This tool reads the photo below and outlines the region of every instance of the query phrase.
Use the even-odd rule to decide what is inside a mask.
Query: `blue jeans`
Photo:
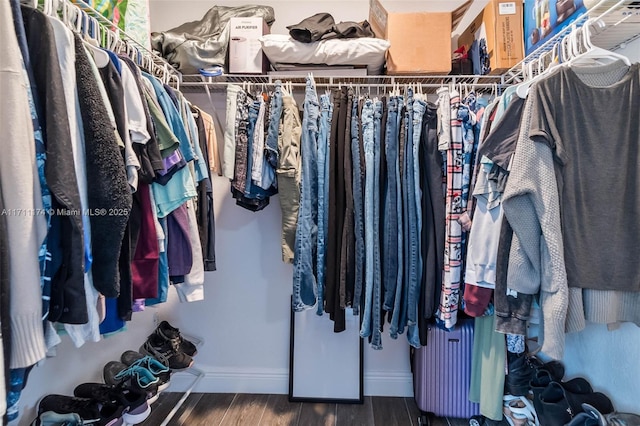
[[[411,273],[409,281],[407,308],[407,322],[408,326],[407,337],[410,344],[416,348],[420,348],[420,341],[418,329],[418,305],[421,291],[422,271],[421,243],[422,221],[422,208],[421,203],[422,195],[420,185],[419,150],[422,130],[422,120],[426,110],[427,102],[420,100],[414,100],[413,107],[413,120],[412,149],[411,158],[413,167],[408,170],[409,175],[414,174],[409,180],[413,186],[413,192],[415,203],[410,207],[413,218],[410,223],[413,227],[410,239],[411,243],[410,252],[410,263]],[[411,187],[407,189],[411,192]]]
[[[246,180],[244,194],[248,199],[264,199],[274,194],[264,189],[255,184],[252,180],[251,171],[253,164],[253,145],[259,111],[261,106],[261,101],[255,100],[249,107],[248,123],[247,130],[247,147]],[[262,131],[262,129],[257,129],[258,131]]]
[[[383,109],[382,101],[374,100],[374,142],[373,147],[374,151],[373,178],[374,185],[373,196],[373,236],[374,252],[373,265],[374,269],[373,284],[373,301],[372,318],[373,322],[372,331],[371,345],[373,349],[382,349],[381,338],[381,299],[382,295],[381,253],[380,222],[380,184],[380,165],[382,137],[381,132],[381,121]]]
[[[363,192],[362,167],[360,156],[360,150],[358,106],[358,99],[354,98],[352,106],[351,129],[351,144],[353,187],[354,209],[355,256],[355,269],[353,305],[353,311],[355,315],[359,315],[362,295],[364,272],[365,249],[364,234],[364,215]]]
[[[276,79],[274,91],[271,97],[269,113],[269,123],[267,135],[265,143],[265,155],[268,162],[274,170],[278,168],[278,141],[280,118],[282,116],[283,106],[281,86],[281,81]]]
[[[384,207],[382,254],[383,259],[383,269],[382,284],[384,291],[383,309],[387,311],[393,311],[398,277],[399,255],[398,251],[399,241],[402,236],[402,230],[398,228],[399,218],[398,210],[399,202],[398,197],[400,189],[399,184],[398,144],[399,140],[398,130],[399,106],[403,105],[400,97],[390,97],[387,103],[387,117],[385,141],[385,150],[387,165],[386,197]]]
[[[365,248],[365,278],[364,282],[365,298],[364,310],[360,333],[361,337],[369,337],[372,333],[372,316],[374,285],[375,264],[374,260],[375,252],[375,245],[374,241],[376,234],[374,227],[374,202],[375,180],[374,165],[375,159],[374,146],[375,142],[374,137],[374,109],[373,100],[366,99],[363,107],[361,120],[362,124],[363,140],[365,156],[365,171],[364,212]]]
[[[328,211],[329,189],[328,181],[329,169],[329,159],[330,131],[333,108],[328,93],[320,96],[321,113],[319,126],[318,143],[318,158],[317,162],[318,180],[318,228],[317,251],[317,314],[322,315],[324,311],[323,307],[324,301],[325,271],[326,263],[325,252],[328,228]]]
[[[400,130],[404,133],[404,154],[401,177],[402,209],[402,227],[404,238],[401,242],[403,254],[399,269],[402,276],[397,282],[402,284],[396,290],[396,306],[392,315],[390,330],[390,337],[395,338],[404,331],[407,325],[408,290],[412,279],[411,270],[412,257],[410,247],[416,244],[417,235],[413,234],[414,230],[411,206],[415,206],[415,192],[412,185],[413,177],[413,152],[412,148],[413,142],[413,93],[412,89],[407,89],[407,99],[404,114],[404,128]]]
[[[318,195],[317,162],[317,142],[319,129],[318,125],[320,112],[320,108],[313,78],[307,77],[301,140],[301,156],[302,160],[300,205],[298,215],[295,244],[293,279],[293,309],[297,312],[312,308],[316,302],[317,291],[315,274],[318,224],[317,219]]]

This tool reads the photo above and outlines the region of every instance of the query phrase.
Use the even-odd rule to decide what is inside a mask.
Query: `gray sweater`
[[[568,302],[568,291],[564,260],[562,236],[560,226],[560,213],[552,152],[549,145],[535,142],[529,138],[529,127],[532,109],[532,100],[530,96],[525,103],[519,137],[503,199],[504,213],[512,227],[514,232],[507,276],[508,287],[524,294],[536,294],[539,290],[542,315],[540,335],[543,352],[555,359],[562,359],[564,348],[565,319]],[[535,91],[535,82],[531,89]]]

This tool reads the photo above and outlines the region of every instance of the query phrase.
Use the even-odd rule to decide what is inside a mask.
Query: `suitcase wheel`
[[[419,416],[417,420],[418,422],[418,426],[427,426],[431,425],[430,420],[427,414],[423,414]]]
[[[484,417],[482,416],[474,416],[469,419],[469,426],[482,426],[484,423]]]

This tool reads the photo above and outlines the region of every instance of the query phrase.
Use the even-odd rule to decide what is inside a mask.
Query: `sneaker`
[[[180,333],[179,329],[172,326],[166,321],[162,321],[158,326],[154,332],[156,334],[166,340],[177,340],[178,342],[180,351],[192,357],[194,357],[197,353],[197,349],[196,345],[189,341],[183,338]]]
[[[89,424],[97,426],[119,426],[123,425],[123,421],[122,417],[125,407],[109,402],[102,403],[93,399],[87,398],[79,398],[61,395],[47,395],[38,403],[38,413],[39,417],[46,412],[52,411],[59,414],[66,414],[75,413],[79,415],[84,424]]]
[[[31,426],[82,426],[83,422],[79,415],[75,413],[71,413],[61,414],[51,411],[47,411],[40,414],[31,424]]]
[[[125,409],[122,417],[125,423],[129,425],[133,425],[143,422],[152,412],[147,400],[148,392],[122,386],[115,386],[98,383],[85,383],[78,386],[74,389],[74,396],[82,398],[90,398],[103,403],[112,403],[122,405]]]
[[[170,386],[170,378],[171,370],[166,366],[151,356],[145,355],[135,351],[125,351],[121,356],[122,363],[128,366],[138,366],[148,370],[159,379],[158,387],[160,393]]]
[[[159,379],[146,369],[138,366],[133,366],[129,367],[122,363],[117,361],[111,361],[104,366],[103,371],[103,377],[106,384],[114,386],[119,385],[125,388],[139,390],[147,393],[148,404],[154,403],[158,398],[158,387]]]
[[[151,356],[173,370],[177,370],[189,368],[193,363],[192,357],[181,351],[179,347],[179,343],[177,339],[167,340],[154,332],[140,348],[139,352],[143,354]]]

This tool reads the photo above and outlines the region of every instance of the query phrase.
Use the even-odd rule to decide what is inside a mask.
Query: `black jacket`
[[[57,213],[53,215],[47,243],[52,256],[49,266],[58,266],[51,273],[51,295],[49,320],[74,324],[88,323],[88,317],[84,287],[84,247],[80,197],[74,163],[66,104],[53,29],[46,15],[35,9],[23,6],[22,11],[36,87],[34,94],[39,100],[43,113],[40,119],[44,133],[47,157],[45,165],[45,175],[47,184],[52,196],[52,207]]]

